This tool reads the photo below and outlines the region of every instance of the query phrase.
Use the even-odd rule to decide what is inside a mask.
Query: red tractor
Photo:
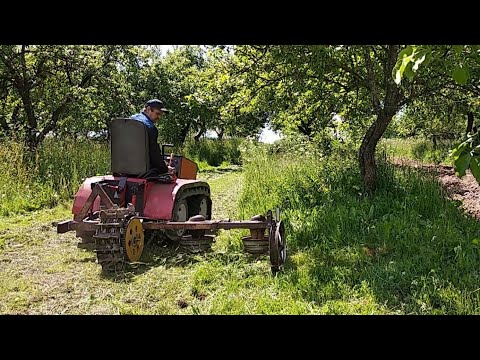
[[[161,233],[191,251],[197,251],[209,248],[213,240],[213,235],[205,235],[206,230],[241,228],[250,228],[250,235],[242,238],[246,252],[254,254],[270,253],[271,271],[276,274],[282,267],[286,258],[286,247],[283,224],[279,219],[279,210],[274,219],[270,210],[266,216],[260,215],[255,216],[249,221],[211,220],[212,204],[209,183],[197,180],[197,164],[182,156],[165,154],[165,148],[172,145],[162,145],[162,157],[175,169],[175,173],[159,175],[152,173],[149,167],[148,135],[145,123],[129,118],[116,118],[111,121],[111,165],[112,175],[97,176],[86,179],[74,197],[73,220],[61,222],[57,226],[57,233],[63,233],[74,229],[81,240],[80,246],[86,244],[93,245],[99,263],[104,271],[122,271],[127,263],[137,262],[143,253],[146,233],[152,236]]]

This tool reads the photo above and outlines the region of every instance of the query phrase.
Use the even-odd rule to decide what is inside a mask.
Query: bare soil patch
[[[480,220],[480,186],[469,170],[464,177],[460,178],[456,176],[453,167],[447,165],[427,164],[412,160],[406,159],[394,159],[393,164],[401,166],[411,166],[417,168],[422,168],[436,173],[439,181],[448,195],[450,199],[459,201],[462,203],[461,208],[470,215]]]

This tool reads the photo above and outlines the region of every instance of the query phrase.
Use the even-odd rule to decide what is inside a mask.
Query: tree
[[[71,125],[75,128],[76,120],[88,118],[85,113],[98,114],[98,109],[102,108],[96,94],[110,87],[110,81],[118,71],[120,65],[119,60],[120,54],[130,48],[125,46],[70,46],[36,45],[32,46],[22,45],[1,45],[0,50],[0,84],[5,104],[3,108],[1,126],[7,134],[13,131],[21,133],[30,150],[34,151],[44,139],[48,133],[63,129],[67,132]],[[84,123],[76,128],[83,129],[87,127]]]
[[[401,83],[404,77],[411,79],[419,77],[418,70],[423,67],[430,67],[432,62],[440,63],[443,67],[443,74],[450,76],[454,79],[456,84],[460,86],[469,101],[469,105],[466,110],[467,116],[473,117],[473,112],[472,107],[478,105],[478,100],[472,99],[471,95],[478,96],[480,93],[480,88],[477,81],[470,81],[479,79],[480,51],[480,46],[476,45],[457,45],[433,46],[422,46],[408,45],[404,52],[399,54],[397,64],[392,75],[397,83]],[[462,141],[458,142],[452,150],[455,172],[457,176],[461,177],[465,175],[467,169],[470,169],[475,178],[480,182],[480,141],[478,132],[471,132],[467,130]]]
[[[332,121],[333,113],[340,114],[344,120],[350,124],[352,129],[359,128],[363,133],[358,152],[359,167],[366,188],[371,192],[375,190],[377,181],[375,154],[376,147],[394,116],[399,110],[419,96],[438,89],[439,82],[429,83],[413,80],[406,84],[396,84],[391,75],[397,63],[398,54],[403,50],[401,45],[382,45],[368,46],[243,46],[235,48],[235,54],[241,59],[238,71],[243,73],[247,85],[243,92],[250,92],[251,102],[269,109],[270,117],[275,126],[288,130],[294,128],[312,138]]]

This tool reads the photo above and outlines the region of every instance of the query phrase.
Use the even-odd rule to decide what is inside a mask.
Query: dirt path
[[[411,166],[417,168],[424,168],[437,173],[440,182],[451,200],[458,200],[462,202],[461,208],[474,217],[480,220],[480,186],[469,170],[463,178],[457,177],[452,166],[430,164],[426,164],[416,161],[405,159],[397,159],[392,163],[402,166]]]

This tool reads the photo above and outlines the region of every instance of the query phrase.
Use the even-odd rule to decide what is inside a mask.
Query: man
[[[149,139],[149,146],[150,168],[157,170],[159,174],[164,174],[169,172],[169,168],[163,159],[159,145],[157,141],[158,135],[158,131],[155,124],[163,114],[170,112],[164,106],[163,102],[157,99],[153,99],[146,102],[142,112],[131,116],[135,120],[142,122],[146,125]]]

